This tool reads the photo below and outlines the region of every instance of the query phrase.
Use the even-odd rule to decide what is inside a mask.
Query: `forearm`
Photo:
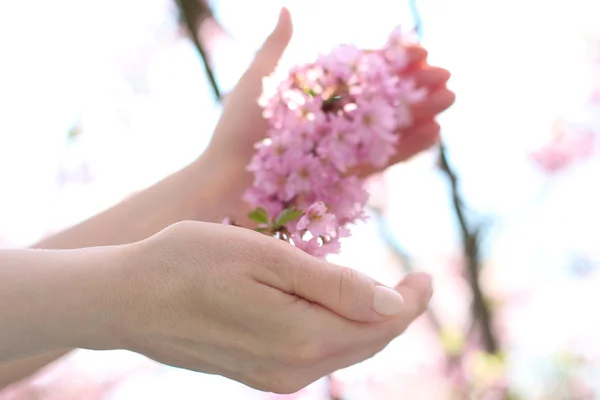
[[[0,250],[0,319],[2,323],[0,331],[0,362],[8,362],[32,355],[50,352],[65,348],[92,344],[99,326],[108,326],[107,311],[119,308],[112,303],[118,301],[117,297],[106,291],[114,289],[117,275],[111,272],[118,267],[112,264],[106,256],[111,252],[102,248],[62,251],[56,250]]]
[[[226,179],[219,179],[215,174],[216,170],[201,159],[159,182],[153,186],[134,195],[111,208],[81,223],[43,240],[32,247],[42,249],[68,249],[97,246],[130,243],[149,237],[175,222],[189,219],[215,222],[227,214],[224,205],[231,203],[224,198],[228,190]],[[0,389],[10,384],[29,376],[69,352],[69,348],[8,363],[0,365]]]
[[[59,233],[44,239],[33,246],[34,248],[53,249],[67,249],[132,243],[153,235],[171,224],[184,220],[197,220],[212,221],[219,217],[218,207],[221,188],[218,181],[211,175],[212,171],[199,160],[150,187],[137,193],[111,208],[94,216],[89,219]]]

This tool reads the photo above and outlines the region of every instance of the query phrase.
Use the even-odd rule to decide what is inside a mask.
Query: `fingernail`
[[[391,316],[396,314],[400,312],[404,304],[404,301],[401,295],[396,291],[392,289],[388,288],[384,286],[377,285],[375,288],[373,303],[373,309],[378,313],[385,316]]]

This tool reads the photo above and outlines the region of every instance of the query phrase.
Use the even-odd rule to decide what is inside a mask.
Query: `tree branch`
[[[459,223],[462,237],[463,247],[463,251],[467,261],[467,271],[473,296],[473,309],[474,319],[480,322],[485,348],[489,353],[496,353],[499,347],[491,326],[492,318],[491,312],[485,301],[479,281],[480,260],[479,247],[478,232],[471,231],[468,226],[463,208],[464,204],[458,189],[458,180],[457,176],[449,164],[447,158],[444,144],[441,142],[439,148],[439,160],[440,168],[444,173],[450,182],[453,207],[455,215]],[[417,0],[408,0],[414,24],[414,29],[420,42],[423,37],[423,22],[417,4]]]
[[[208,54],[204,47],[199,34],[200,24],[206,19],[214,17],[212,11],[205,0],[176,0],[182,22],[184,23],[193,42],[202,60],[206,74],[215,97],[217,101],[221,101],[222,94],[210,63],[210,59]]]
[[[479,239],[476,231],[472,231],[469,227],[466,218],[464,210],[464,202],[459,192],[457,175],[453,170],[448,161],[444,145],[442,142],[439,147],[439,161],[440,168],[449,180],[451,191],[452,204],[456,218],[459,224],[462,238],[464,256],[467,260],[466,267],[473,298],[473,311],[474,319],[479,321],[485,349],[490,353],[497,353],[499,349],[498,343],[494,335],[492,327],[492,314],[485,301],[479,280],[480,263]]]

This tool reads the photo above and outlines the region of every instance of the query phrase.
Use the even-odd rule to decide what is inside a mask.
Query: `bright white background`
[[[515,293],[528,293],[527,307],[509,312],[515,381],[535,391],[536,374],[552,374],[549,360],[600,332],[600,320],[589,311],[598,300],[600,251],[598,245],[600,164],[596,158],[581,161],[559,174],[547,174],[535,166],[528,154],[549,142],[554,121],[578,122],[600,131],[600,110],[586,102],[592,87],[600,82],[600,72],[587,64],[587,37],[600,34],[593,16],[600,15],[598,3],[591,0],[558,1],[526,0],[491,1],[459,0],[420,0],[425,42],[433,62],[452,70],[451,86],[457,93],[457,104],[440,119],[451,160],[461,175],[462,189],[475,222],[491,223],[486,239],[486,289],[508,303]],[[24,246],[49,233],[79,221],[185,165],[203,150],[219,115],[195,49],[176,27],[171,4],[168,0],[30,0],[26,2],[0,1],[0,245]],[[459,238],[449,204],[445,179],[434,169],[434,152],[389,171],[388,221],[400,243],[413,257],[417,266],[435,273],[438,291],[432,302],[449,325],[461,320],[467,311],[454,272],[460,258]],[[292,10],[297,34],[286,56],[301,61],[341,41],[372,47],[382,42],[395,24],[411,22],[408,4],[398,1],[370,0],[365,8],[363,0],[285,1]],[[237,42],[218,49],[215,62],[219,80],[226,89],[231,87],[274,23],[281,1],[217,0],[217,15]],[[165,398],[167,393],[178,399],[252,398],[242,387],[221,379],[162,368],[132,378],[112,398]],[[339,260],[390,283],[400,276],[373,223],[358,227]],[[397,341],[374,361],[345,373],[362,377],[372,374],[382,377],[396,368],[411,377],[420,363],[431,363],[419,343],[429,343],[416,330]],[[139,362],[139,357],[120,353],[81,353],[75,363],[96,377],[114,373],[115,365]],[[591,271],[583,277],[575,271],[576,262],[585,262]],[[68,132],[79,125],[83,133],[74,140],[68,140]],[[357,386],[352,390],[356,398],[371,398]],[[389,389],[376,399],[396,398]],[[599,356],[597,349],[585,348],[588,354]]]

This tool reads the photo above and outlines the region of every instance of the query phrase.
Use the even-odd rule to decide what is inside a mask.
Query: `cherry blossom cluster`
[[[401,75],[408,65],[407,43],[404,35],[398,27],[392,33],[384,47],[374,50],[363,50],[351,45],[341,45],[329,53],[318,56],[315,62],[295,67],[285,73],[284,79],[278,79],[273,75],[265,80],[265,89],[260,101],[270,126],[266,138],[257,144],[255,154],[247,168],[254,176],[254,181],[243,197],[254,209],[248,216],[259,224],[257,230],[287,241],[310,254],[320,257],[339,252],[341,239],[350,235],[349,226],[365,218],[365,210],[368,194],[364,186],[365,172],[380,169],[386,166],[397,151],[399,138],[403,129],[411,125],[411,105],[421,100],[426,94],[424,90],[417,88],[414,81]]]

